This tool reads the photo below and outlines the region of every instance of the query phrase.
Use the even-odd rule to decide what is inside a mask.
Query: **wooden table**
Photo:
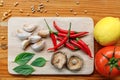
[[[120,17],[120,0],[49,0],[49,2],[45,2],[48,0],[4,0],[4,6],[2,7],[0,7],[0,20],[3,16],[3,13],[9,10],[9,9],[12,10],[12,16],[16,16],[25,17],[29,14],[30,14],[30,17],[34,17],[47,16],[45,17],[52,16],[58,16],[59,14],[59,17],[75,17],[88,16],[93,18],[95,23],[102,18],[107,16]],[[18,76],[10,75],[7,70],[7,50],[4,50],[0,49],[0,80],[18,80],[27,80],[25,79],[34,80],[38,79],[45,80],[51,80],[53,79],[58,80],[56,79],[65,80],[84,80],[101,80],[106,79],[101,76],[95,71],[94,72],[92,75],[86,76],[30,76],[26,77],[22,76]],[[0,39],[0,43],[8,44],[7,43],[7,27],[0,25],[0,36],[1,38],[3,36],[6,38],[2,40],[0,37]],[[46,13],[44,12],[42,13],[38,12],[32,13],[31,10],[31,6],[34,5],[35,5],[35,9],[37,9],[37,7],[40,3],[40,2],[44,4],[45,8],[43,9],[48,11]],[[101,46],[95,42],[95,54],[101,47]],[[15,8],[13,4],[17,1],[18,3],[19,1],[19,6],[18,4]],[[5,22],[9,21],[7,19],[3,21]],[[78,4],[76,4],[77,1],[81,2]],[[23,11],[23,13],[21,12],[20,11],[21,8]],[[69,11],[72,9],[73,9],[73,11]],[[120,79],[120,77],[117,79],[116,80]]]

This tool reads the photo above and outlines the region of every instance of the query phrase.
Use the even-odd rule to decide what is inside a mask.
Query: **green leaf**
[[[14,61],[18,64],[21,65],[23,65],[30,61],[34,55],[33,53],[26,52],[22,52],[24,53],[19,53],[21,54],[17,55]]]
[[[36,59],[30,64],[33,66],[40,67],[42,67],[46,64],[46,60],[42,57],[40,57]]]
[[[25,76],[29,75],[33,72],[36,71],[29,65],[22,65],[15,67],[13,70],[17,73],[22,74],[20,75],[25,75]]]

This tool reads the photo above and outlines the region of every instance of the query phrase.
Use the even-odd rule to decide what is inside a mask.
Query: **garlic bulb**
[[[30,40],[24,40],[22,43],[22,48],[24,51],[29,44],[30,44]]]
[[[41,51],[45,46],[45,41],[43,40],[40,41],[32,45],[31,46],[32,49],[37,52]]]
[[[38,35],[45,38],[46,37],[49,35],[49,30],[40,30],[38,33]]]
[[[21,30],[17,30],[17,36],[20,40],[24,40],[28,39],[29,35],[30,37],[32,33],[29,33]]]
[[[28,32],[30,32],[34,31],[37,27],[37,25],[33,24],[24,24],[23,27],[24,30]]]
[[[29,37],[30,43],[35,43],[39,41],[40,41],[41,37],[36,35],[31,36]]]

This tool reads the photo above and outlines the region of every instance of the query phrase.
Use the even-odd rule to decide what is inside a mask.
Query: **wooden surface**
[[[12,9],[12,16],[27,16],[27,13],[30,13],[30,16],[40,16],[56,16],[55,12],[59,13],[59,16],[69,16],[74,17],[76,16],[72,14],[74,13],[69,11],[72,7],[73,11],[77,12],[76,18],[78,16],[88,16],[93,18],[95,23],[102,18],[106,16],[109,16],[120,17],[120,0],[49,0],[49,2],[46,2],[46,0],[4,0],[4,6],[2,7],[0,7],[0,20],[2,19],[3,13],[10,9]],[[27,80],[25,79],[34,80],[38,79],[45,80],[53,80],[51,79],[58,80],[56,79],[65,80],[99,80],[104,80],[106,79],[101,76],[95,71],[94,72],[92,75],[88,76],[30,76],[26,77],[22,76],[14,76],[9,74],[7,70],[7,50],[2,50],[0,47],[0,80]],[[47,13],[42,13],[36,12],[33,14],[32,15],[30,7],[34,4],[36,8],[39,3],[39,1],[40,1],[45,4],[45,9],[47,9]],[[0,26],[0,36],[5,36],[5,39],[3,40],[0,38],[0,44],[1,43],[7,43],[7,27]],[[95,42],[95,53],[102,47]],[[20,4],[16,7],[13,7],[13,3],[15,2],[18,1],[19,3]],[[21,13],[20,14],[19,9],[23,9],[23,13]],[[81,3],[78,5],[76,5],[76,1],[78,1]],[[117,79],[115,80],[119,80],[120,78],[120,77]],[[6,19],[5,21],[7,21]]]

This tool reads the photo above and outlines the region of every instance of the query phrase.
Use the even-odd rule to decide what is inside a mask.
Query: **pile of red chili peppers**
[[[53,24],[54,28],[59,32],[56,32],[52,31],[48,24],[46,20],[44,19],[47,26],[49,30],[50,36],[54,47],[52,48],[47,49],[51,51],[56,51],[57,50],[61,47],[63,47],[63,45],[71,50],[73,50],[73,51],[81,49],[82,50],[89,56],[92,58],[92,55],[90,50],[86,43],[82,40],[79,38],[82,37],[88,34],[88,32],[81,32],[71,31],[71,24],[70,22],[69,29],[67,30],[65,30],[61,28],[57,25],[55,21],[53,21]],[[60,41],[57,45],[57,40]]]

